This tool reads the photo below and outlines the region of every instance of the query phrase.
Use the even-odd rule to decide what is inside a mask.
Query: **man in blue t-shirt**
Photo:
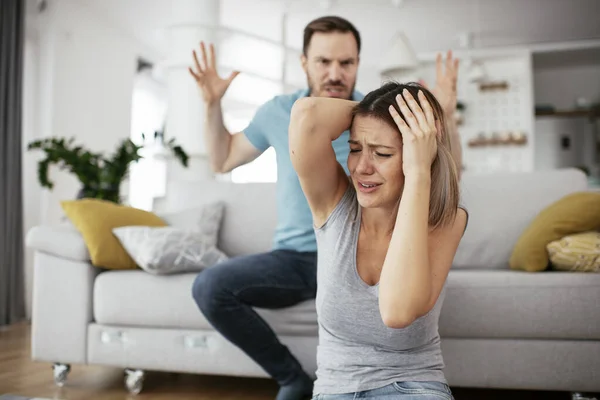
[[[200,88],[206,108],[206,125],[205,138],[213,171],[220,173],[228,172],[255,159],[271,146],[275,149],[277,160],[277,205],[278,221],[271,252],[234,258],[200,273],[193,284],[193,296],[199,308],[214,328],[248,355],[281,385],[276,400],[303,399],[312,395],[312,381],[292,354],[279,340],[267,323],[254,311],[253,307],[278,309],[292,306],[316,297],[317,249],[310,210],[289,156],[288,128],[292,106],[297,99],[307,96],[333,97],[360,101],[363,97],[355,88],[361,41],[359,33],[351,23],[343,18],[329,16],[315,19],[305,27],[301,62],[308,81],[308,88],[288,95],[277,96],[260,107],[247,128],[242,132],[231,134],[224,126],[220,101],[238,71],[223,79],[217,74],[214,49],[211,44],[208,55],[205,46],[201,42],[201,61],[194,52],[195,68],[189,70]],[[333,144],[337,159],[347,172],[349,131],[345,131]],[[456,64],[447,62],[447,73],[441,75],[445,81],[450,106],[455,107]],[[438,58],[438,82],[434,95],[440,85],[440,61]]]
[[[260,107],[244,132],[230,134],[224,126],[220,101],[237,72],[223,80],[216,71],[214,49],[211,44],[208,54],[202,42],[199,61],[194,51],[195,69],[189,68],[200,88],[206,108],[206,128],[205,137],[212,167],[215,172],[224,173],[255,159],[271,146],[275,149],[277,160],[277,211],[278,219],[272,251],[266,253],[234,258],[200,273],[194,283],[193,296],[199,308],[211,324],[226,338],[245,352],[280,384],[277,400],[303,399],[312,394],[312,380],[263,319],[254,311],[252,307],[277,309],[291,306],[316,297],[317,249],[310,210],[289,157],[288,128],[292,106],[297,99],[307,96],[322,96],[361,100],[363,96],[354,90],[359,60],[360,34],[349,21],[336,17],[323,17],[310,22],[304,30],[304,44],[301,60],[310,88],[287,95],[277,96]],[[338,160],[345,166],[349,150],[348,141],[350,133],[346,132],[333,143]]]

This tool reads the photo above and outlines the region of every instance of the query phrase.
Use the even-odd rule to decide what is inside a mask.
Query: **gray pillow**
[[[113,232],[127,252],[134,260],[139,267],[152,274],[161,275],[199,271],[228,259],[226,255],[216,247],[224,205],[220,203],[214,203],[203,207],[196,229],[184,229],[170,226],[164,227],[130,226],[114,228]]]
[[[221,201],[217,201],[206,204],[200,207],[162,215],[159,215],[168,225],[180,228],[184,230],[202,233],[207,241],[215,245],[217,244],[219,232],[225,208],[225,204]]]

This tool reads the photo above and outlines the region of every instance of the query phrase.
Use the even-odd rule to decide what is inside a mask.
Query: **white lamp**
[[[474,60],[471,55],[471,51],[473,47],[474,37],[474,33],[467,31],[459,34],[459,42],[461,47],[467,49],[467,58],[466,67],[468,80],[473,83],[480,83],[486,80],[486,71],[482,62]]]
[[[467,73],[469,81],[475,83],[483,83],[486,79],[486,72],[484,67],[482,63],[478,61],[470,61],[468,69],[468,73]]]
[[[403,32],[398,32],[393,38],[388,49],[382,58],[380,65],[380,71],[382,75],[404,82],[409,81],[416,80],[416,74],[419,64],[416,53],[411,45],[409,40]]]

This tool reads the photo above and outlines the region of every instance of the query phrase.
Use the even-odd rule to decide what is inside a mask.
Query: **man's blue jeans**
[[[227,339],[246,353],[281,385],[286,385],[303,373],[299,363],[286,347],[279,340],[267,323],[252,308],[278,309],[288,307],[316,297],[316,285],[317,252],[299,252],[288,250],[276,250],[271,252],[234,258],[200,272],[193,284],[193,296],[198,306],[211,325]]]

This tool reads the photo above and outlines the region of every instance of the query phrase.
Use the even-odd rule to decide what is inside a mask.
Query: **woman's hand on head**
[[[420,90],[418,94],[421,107],[407,89],[404,89],[403,93],[396,96],[398,107],[404,118],[403,119],[393,106],[389,106],[389,111],[400,131],[402,136],[403,146],[402,153],[403,161],[403,172],[405,177],[409,178],[413,176],[430,176],[432,163],[437,153],[437,137],[438,133],[432,107]]]

